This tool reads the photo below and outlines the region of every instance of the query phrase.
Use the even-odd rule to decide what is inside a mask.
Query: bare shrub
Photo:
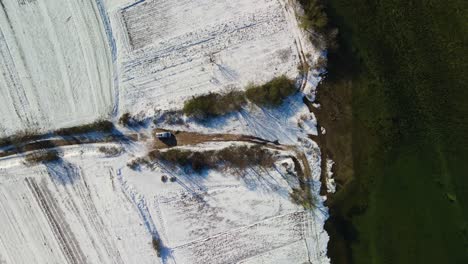
[[[156,159],[184,167],[189,167],[196,172],[200,172],[206,169],[217,169],[229,167],[230,168],[246,169],[250,166],[259,166],[269,168],[273,167],[275,159],[273,154],[270,151],[259,146],[250,146],[243,145],[239,146],[232,146],[219,150],[197,151],[181,149],[170,149],[166,151],[154,151],[149,154],[149,158],[153,160]]]
[[[130,113],[126,112],[128,113],[124,113],[119,119],[119,124],[125,126],[130,126],[132,118],[130,114]]]
[[[179,125],[184,124],[185,121],[183,116],[184,116],[183,110],[173,110],[165,111],[157,110],[155,117],[152,122],[156,125],[163,123],[171,125]]]
[[[25,157],[25,163],[28,165],[34,165],[42,163],[47,163],[56,161],[60,159],[59,153],[55,150],[39,150],[27,154]]]
[[[20,152],[24,152],[36,150],[41,149],[51,149],[57,147],[56,143],[52,140],[38,140],[40,141],[35,141],[31,143],[28,143],[21,147],[21,148]]]
[[[102,146],[98,148],[99,152],[100,152],[104,154],[109,157],[114,157],[119,155],[123,153],[123,148],[119,147],[114,147],[116,146],[108,147]]]
[[[294,163],[294,167],[299,181],[299,188],[293,188],[291,194],[290,192],[290,197],[292,201],[296,204],[301,205],[306,209],[311,209],[316,203],[316,199],[313,195],[311,190],[311,186],[309,185],[305,174],[299,161],[296,157],[291,156]]]
[[[320,56],[317,60],[315,66],[316,69],[325,69],[327,67],[328,63],[327,58],[323,56]]]
[[[149,166],[150,164],[148,160],[142,157],[138,157],[128,162],[127,165],[130,169],[135,170],[139,170],[144,165]]]
[[[240,146],[231,146],[227,148],[217,151],[216,156],[218,157],[218,161],[225,162],[227,166],[242,169],[244,169],[250,166],[259,166],[267,168],[273,167],[274,163],[274,157],[272,153],[268,150],[261,147],[257,145],[251,146],[244,145]]]
[[[167,124],[172,125],[179,125],[184,123],[181,112],[177,111],[170,111],[165,114],[165,120]]]
[[[56,134],[62,136],[67,136],[79,134],[83,134],[93,132],[111,132],[114,128],[114,126],[112,122],[104,120],[99,120],[97,121],[89,124],[78,126],[60,129],[55,131]]]
[[[168,179],[167,175],[162,175],[161,177],[161,181],[165,183],[166,183]]]
[[[152,245],[153,249],[157,252],[157,256],[160,257],[161,257],[162,249],[162,244],[159,238],[157,238],[153,237],[152,240]]]
[[[302,63],[298,64],[297,68],[299,72],[300,75],[305,75],[310,69],[310,65],[306,62],[300,62]]]
[[[305,209],[311,209],[312,207],[312,200],[311,195],[309,195],[307,191],[303,190],[300,188],[293,188],[291,194],[290,192],[290,197],[293,202],[298,205],[302,205]]]
[[[143,117],[133,116],[130,113],[126,112],[128,113],[124,113],[119,119],[119,124],[123,126],[129,127],[141,125],[144,125],[144,119]]]
[[[154,151],[149,154],[150,159],[157,159],[184,167],[188,166],[193,170],[198,173],[205,169],[213,168],[214,165],[210,158],[213,153],[212,151],[201,152],[188,150],[176,149],[171,149],[162,152],[160,151]]]
[[[43,137],[37,131],[29,130],[25,130],[23,131],[17,132],[16,134],[8,137],[1,138],[0,141],[0,147],[4,147],[9,145],[13,145],[18,146],[27,142],[37,140]]]

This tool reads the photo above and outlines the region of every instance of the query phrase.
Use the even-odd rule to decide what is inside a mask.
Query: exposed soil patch
[[[353,155],[352,149],[353,139],[352,129],[353,125],[352,100],[352,79],[345,75],[351,71],[335,64],[344,65],[340,58],[332,58],[330,69],[335,75],[329,77],[320,83],[317,89],[316,103],[320,104],[320,107],[316,108],[305,97],[304,100],[310,111],[317,115],[319,136],[313,136],[312,139],[317,142],[321,150],[321,195],[327,195],[327,200],[326,204],[329,208],[330,212],[330,218],[326,221],[325,229],[330,236],[330,240],[328,246],[328,256],[337,263],[351,263],[351,252],[350,243],[354,238],[350,238],[350,234],[354,234],[352,226],[346,216],[341,215],[340,200],[341,193],[348,191],[346,187],[352,183],[354,178]],[[335,163],[332,170],[337,187],[335,194],[329,194],[326,187],[327,167],[327,159],[332,159]],[[321,127],[325,128],[326,133],[322,133]]]
[[[183,146],[199,144],[209,142],[215,142],[238,141],[249,142],[258,144],[269,145],[269,147],[274,147],[282,149],[284,146],[279,144],[278,142],[269,141],[264,139],[252,136],[245,135],[231,134],[205,134],[193,132],[181,131],[175,131],[163,129],[155,129],[153,133],[164,132],[170,132],[175,136],[170,139],[155,139],[154,144],[154,149],[161,149],[168,148],[176,146]]]
[[[352,136],[352,131],[348,128],[352,127],[352,115],[351,100],[352,93],[351,88],[351,84],[346,81],[341,81],[336,83],[331,81],[325,81],[318,87],[317,102],[320,103],[320,108],[311,108],[317,117],[318,125],[326,129],[325,135],[319,131],[319,136],[314,138],[318,143],[321,149],[322,155],[322,179],[325,179],[326,169],[326,159],[328,158],[335,161],[333,176],[337,184],[337,191],[352,180],[353,174]],[[322,190],[322,194],[326,194],[326,190]]]

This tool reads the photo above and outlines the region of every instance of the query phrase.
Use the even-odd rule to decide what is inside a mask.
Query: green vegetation
[[[275,78],[268,82],[262,85],[257,86],[255,85],[250,85],[247,89],[245,93],[247,99],[254,103],[258,105],[269,106],[278,106],[283,103],[284,99],[298,91],[297,90],[293,80],[288,79],[285,75]]]
[[[468,263],[468,139],[468,88],[468,63],[466,59],[468,52],[468,16],[465,1],[459,0],[442,1],[432,0],[385,0],[381,1],[329,0],[326,12],[340,30],[342,47],[335,53],[330,53],[328,78],[318,90],[334,90],[353,95],[350,104],[352,111],[351,123],[352,130],[338,134],[327,133],[328,137],[345,138],[350,132],[352,141],[353,172],[346,172],[351,178],[342,181],[338,192],[329,201],[334,225],[329,252],[335,263]]]
[[[313,31],[315,36],[311,40],[313,44],[322,49],[335,50],[338,48],[337,40],[338,30],[330,25],[328,16],[326,10],[325,0],[299,0],[299,3],[303,6],[304,14],[299,16],[298,18],[300,26],[305,30],[310,32]]]
[[[324,4],[319,0],[298,0],[302,6],[304,10],[304,16],[299,17],[300,25],[305,29],[309,29],[311,28],[319,32],[324,32],[328,24],[328,18],[325,9]]]
[[[237,91],[232,91],[228,93],[220,94],[210,93],[206,95],[202,95],[191,99],[185,102],[183,110],[185,114],[199,118],[213,117],[218,116],[224,115],[231,112],[238,111],[246,104],[245,96],[244,96],[243,92]]]
[[[258,86],[254,85],[250,85],[245,92],[239,91],[233,91],[222,94],[211,93],[195,97],[185,102],[183,112],[187,115],[202,119],[203,118],[221,116],[233,112],[241,110],[243,106],[247,104],[247,100],[261,106],[278,106],[289,96],[293,94],[297,91],[294,82],[283,75],[284,76],[277,77],[266,83]],[[300,65],[300,70],[305,70],[305,67],[310,67],[307,65]]]

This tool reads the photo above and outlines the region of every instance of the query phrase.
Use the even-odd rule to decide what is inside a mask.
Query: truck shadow
[[[166,145],[166,146],[171,147],[177,146],[177,138],[173,135],[172,134],[170,138],[161,138],[157,139],[159,140]]]

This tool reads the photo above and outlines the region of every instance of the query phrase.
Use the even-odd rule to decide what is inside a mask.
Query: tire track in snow
[[[157,196],[155,196],[154,201],[154,208],[157,215],[156,216],[159,221],[159,224],[161,228],[161,232],[160,233],[163,239],[163,241],[167,241],[169,245],[169,243],[170,241],[167,235],[167,231],[166,231],[162,213],[160,209],[159,197]]]
[[[87,182],[80,172],[83,170],[70,164],[62,164],[60,165],[66,167],[64,172],[58,176],[63,177],[67,179],[61,178],[59,181],[53,180],[57,193],[61,193],[65,192],[66,196],[63,200],[68,204],[70,208],[86,231],[87,235],[91,242],[102,264],[106,258],[109,257],[112,263],[123,263],[120,253],[115,245],[109,239],[111,236],[101,217],[98,212],[91,195]],[[101,249],[101,245],[106,253],[103,256]],[[78,198],[78,202],[74,201],[76,196]],[[50,177],[57,178],[57,175]],[[97,240],[96,238],[94,234],[97,234]],[[62,183],[72,183],[63,185],[65,184]],[[82,207],[77,206],[82,204]],[[78,209],[83,207],[83,210]]]
[[[93,201],[89,187],[83,175],[81,175],[82,183],[73,185],[73,188],[78,195],[85,206],[85,211],[92,224],[93,228],[99,236],[102,243],[107,254],[105,255],[112,259],[112,263],[123,263],[120,253],[115,244],[112,243],[108,240],[111,236],[102,219],[99,214],[97,209]]]
[[[194,264],[217,263],[235,263],[272,250],[280,248],[303,239],[303,224],[305,211],[271,217],[250,225],[245,226],[216,234],[210,237],[192,241],[174,248],[175,254],[187,260]],[[237,252],[233,255],[231,252]]]
[[[6,39],[2,29],[0,27],[0,49],[1,65],[2,71],[5,75],[5,80],[7,84],[6,90],[7,89],[13,104],[14,109],[16,114],[20,120],[26,124],[30,124],[32,119],[29,109],[31,107],[27,98],[25,90],[22,84],[16,67],[15,62],[12,56],[11,51],[6,42]],[[8,12],[2,0],[0,0],[0,5],[4,14],[15,41],[15,43],[18,43],[11,21],[9,17]],[[24,64],[24,58],[23,61]]]
[[[68,262],[74,264],[87,263],[86,258],[81,250],[77,241],[68,224],[63,220],[64,216],[63,212],[60,209],[55,199],[51,195],[50,191],[44,183],[39,186],[34,178],[29,177],[25,179],[27,185],[33,194],[37,202],[45,215],[61,249]]]
[[[47,29],[48,39],[50,40],[59,71],[61,76],[61,80],[64,86],[63,89],[67,96],[65,97],[67,106],[73,110],[70,112],[76,112],[76,102],[78,102],[76,93],[73,89],[69,71],[65,61],[65,56],[61,46],[60,45],[59,37],[55,29],[53,18],[49,13],[47,4],[42,1],[37,2],[38,8],[45,22],[45,28]]]
[[[102,90],[102,82],[95,58],[90,57],[86,56],[85,48],[87,43],[94,43],[89,36],[89,34],[84,34],[83,30],[79,30],[80,26],[86,25],[87,32],[91,32],[92,29],[89,22],[86,18],[86,14],[83,9],[78,2],[74,1],[67,1],[70,10],[77,10],[70,22],[75,25],[74,29],[77,33],[79,42],[79,50],[82,56],[85,66],[86,75],[89,85],[93,85],[92,74],[93,76],[93,68],[96,67],[95,72],[98,72],[99,82],[99,86]],[[93,101],[93,107],[94,111],[99,111],[99,104],[105,104],[105,100],[102,96],[102,92],[97,91],[97,89],[91,89],[91,98],[89,99]],[[98,98],[100,102],[98,104]]]
[[[161,236],[157,229],[147,205],[146,198],[135,190],[133,186],[129,185],[127,181],[124,179],[121,173],[116,175],[121,187],[124,194],[131,202],[135,207],[141,218],[147,230],[153,238],[161,240]],[[172,254],[172,250],[169,248],[165,248],[163,243],[163,253],[161,258],[164,263],[168,263],[169,259],[175,264],[175,260]],[[164,255],[167,254],[167,256]]]
[[[104,27],[104,29],[111,55],[112,60],[111,65],[112,63],[112,78],[111,76],[113,86],[111,90],[113,90],[113,98],[114,98],[112,110],[112,116],[117,119],[120,102],[119,77],[117,65],[117,46],[116,42],[110,21],[109,15],[106,10],[104,2],[101,0],[95,0],[97,7],[100,19]]]

